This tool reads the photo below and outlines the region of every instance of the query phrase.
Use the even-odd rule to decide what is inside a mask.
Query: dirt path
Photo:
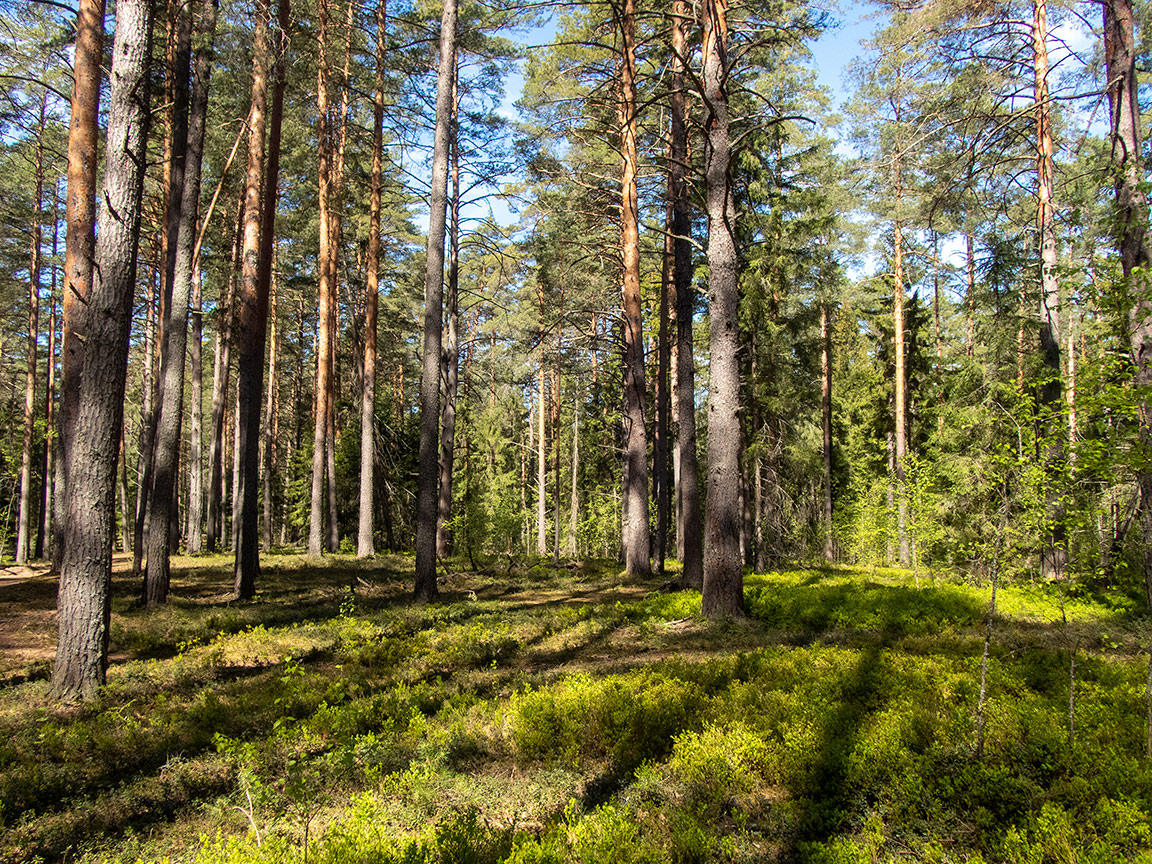
[[[28,676],[51,661],[55,650],[57,578],[50,574],[50,564],[10,565],[0,568],[0,683]]]

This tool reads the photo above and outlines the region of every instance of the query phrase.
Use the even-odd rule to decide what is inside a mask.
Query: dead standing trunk
[[[437,598],[435,542],[438,490],[438,461],[439,381],[443,306],[444,248],[453,72],[455,68],[456,0],[445,0],[442,13],[433,158],[430,194],[430,212],[425,279],[425,297],[424,338],[420,398],[420,422],[419,471],[416,521],[416,560],[414,598],[423,603]]]
[[[702,613],[708,617],[743,617],[743,563],[741,557],[740,465],[738,284],[739,265],[733,232],[735,213],[729,172],[731,153],[727,91],[727,0],[708,0],[704,8],[703,75],[706,141],[705,166],[708,243],[710,322],[709,429],[707,455],[707,514]]]
[[[62,411],[64,494],[63,508],[64,538],[58,609],[58,643],[51,690],[54,699],[91,698],[105,679],[110,611],[111,552],[115,518],[115,479],[123,410],[131,309],[134,290],[149,109],[148,74],[151,33],[150,0],[119,0],[110,77],[106,157],[98,242],[92,259],[90,214],[93,200],[99,79],[103,26],[103,3],[83,1],[78,12],[72,127],[69,137],[69,268],[64,310],[64,378]]]

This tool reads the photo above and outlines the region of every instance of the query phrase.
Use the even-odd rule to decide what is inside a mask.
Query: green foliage
[[[5,858],[57,860],[78,846],[81,860],[161,860],[178,852],[201,862],[249,864],[280,862],[589,862],[898,861],[910,854],[925,862],[1137,861],[1152,841],[1152,772],[1143,756],[1147,641],[1124,596],[1064,596],[1053,586],[1002,585],[989,669],[984,759],[974,758],[980,653],[990,590],[938,577],[917,590],[909,573],[886,570],[797,570],[747,578],[748,623],[713,625],[699,620],[699,594],[620,587],[614,567],[516,570],[507,581],[467,576],[437,606],[409,607],[388,578],[348,591],[347,561],[298,572],[322,596],[305,620],[276,621],[277,603],[241,607],[269,622],[244,624],[210,605],[176,605],[162,622],[141,615],[122,619],[126,650],[155,654],[168,632],[166,659],[135,659],[115,667],[100,701],[71,710],[49,707],[39,680],[13,685],[0,698],[0,776]],[[1068,662],[1072,635],[1077,639],[1075,741],[1068,738]],[[196,561],[201,579],[224,575]]]

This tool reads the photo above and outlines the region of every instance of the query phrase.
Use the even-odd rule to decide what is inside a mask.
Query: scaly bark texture
[[[1039,410],[1050,416],[1046,423],[1048,440],[1043,457],[1048,478],[1046,508],[1047,533],[1041,555],[1041,573],[1046,578],[1054,578],[1064,573],[1068,559],[1064,507],[1059,486],[1060,466],[1064,459],[1063,426],[1053,414],[1059,415],[1062,405],[1060,310],[1060,297],[1056,271],[1058,262],[1055,219],[1053,149],[1048,82],[1046,0],[1035,0],[1033,7],[1033,24],[1032,33],[1035,73],[1035,101],[1037,132],[1037,221],[1041,256],[1040,267],[1040,343],[1044,369],[1044,379],[1039,388]]]
[[[361,453],[359,517],[357,554],[361,559],[375,554],[374,541],[375,390],[380,248],[381,244],[380,231],[381,213],[384,86],[387,11],[386,0],[380,0],[377,9],[376,71],[373,130],[371,190],[367,263],[367,294],[365,300],[365,334],[364,363],[361,398]]]
[[[691,206],[688,185],[689,161],[684,69],[688,52],[685,25],[688,12],[685,0],[672,0],[672,76],[670,172],[672,181],[673,217],[672,229],[674,257],[673,276],[676,298],[676,405],[677,424],[676,459],[678,466],[677,500],[678,504],[677,543],[682,562],[681,581],[684,587],[700,589],[703,583],[702,523],[698,475],[695,412],[695,380],[693,338],[693,316],[696,295],[692,285]]]
[[[149,519],[147,565],[142,598],[145,605],[152,606],[166,602],[170,583],[170,551],[174,537],[170,534],[174,509],[183,411],[188,310],[193,280],[193,256],[198,225],[201,167],[205,138],[208,98],[217,12],[217,0],[203,0],[197,37],[200,44],[196,54],[193,91],[187,126],[183,168],[170,300],[165,324],[166,348],[161,359],[161,399],[153,458],[153,481]]]
[[[625,569],[630,576],[644,578],[650,573],[650,543],[648,513],[648,477],[644,395],[645,385],[639,257],[637,170],[638,164],[637,131],[637,97],[635,47],[635,0],[623,0],[620,18],[622,41],[619,118],[622,167],[621,186],[621,251],[623,267],[622,303],[624,358],[623,453],[623,512],[622,539]]]
[[[1116,206],[1116,240],[1131,304],[1129,325],[1135,384],[1143,394],[1139,407],[1140,432],[1145,452],[1152,450],[1152,410],[1146,395],[1152,382],[1152,300],[1149,296],[1148,268],[1152,262],[1152,240],[1149,236],[1147,199],[1142,187],[1144,169],[1142,156],[1133,8],[1130,0],[1107,0],[1104,4],[1104,37]],[[1140,508],[1144,542],[1144,572],[1149,608],[1152,608],[1152,505],[1152,464],[1146,459],[1138,478],[1145,506]]]
[[[94,279],[85,283],[83,270],[69,269],[64,311],[64,376],[62,409],[64,496],[62,511],[64,538],[58,609],[58,643],[51,690],[54,699],[91,698],[104,681],[107,662],[112,541],[115,524],[116,469],[122,423],[130,320],[135,281],[149,107],[148,67],[151,36],[151,3],[147,0],[119,0],[111,65],[105,166],[96,255],[88,260]],[[78,14],[72,130],[69,137],[69,252],[75,268],[83,268],[83,257],[90,249],[90,225],[83,216],[90,211],[93,182],[103,20],[103,4],[84,1]]]
[[[262,164],[269,50],[268,19],[270,15],[269,0],[260,0],[257,7],[257,22],[254,55],[252,110],[245,212],[245,229],[239,317],[240,340],[237,372],[239,408],[238,435],[240,512],[236,524],[234,595],[240,599],[253,598],[259,573],[258,497],[259,475],[260,413],[273,257],[272,252],[278,191],[279,162],[290,13],[289,0],[279,0],[279,37],[271,111],[268,117],[267,167]],[[263,201],[258,200],[263,178]]]
[[[739,263],[733,234],[735,214],[730,175],[731,148],[727,88],[727,0],[708,0],[704,6],[703,69],[706,145],[705,158],[706,204],[709,234],[708,245],[710,320],[710,358],[707,465],[707,513],[702,614],[710,618],[743,616],[743,566],[741,547],[739,391],[740,387],[738,310],[739,302]]]
[[[426,260],[424,336],[420,400],[420,433],[416,537],[415,600],[422,602],[434,600],[438,594],[436,579],[436,529],[438,490],[439,377],[441,364],[445,233],[450,130],[457,12],[456,0],[445,0],[442,12],[434,142],[430,194],[430,213]]]

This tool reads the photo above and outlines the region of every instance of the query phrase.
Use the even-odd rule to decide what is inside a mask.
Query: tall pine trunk
[[[44,138],[47,98],[46,90],[42,95],[34,166],[35,208],[31,229],[29,281],[28,335],[25,384],[24,429],[21,463],[17,539],[15,558],[17,563],[27,563],[31,544],[32,471],[36,407],[36,393],[39,311],[41,280],[42,224],[44,174]]]
[[[272,259],[272,281],[270,287],[269,305],[270,329],[268,337],[268,372],[261,446],[260,474],[263,493],[262,545],[263,551],[270,552],[273,544],[274,498],[273,492],[276,467],[276,449],[275,418],[277,403],[278,382],[277,369],[278,353],[277,312],[277,284],[274,279],[277,257],[274,249],[270,252]]]
[[[217,10],[217,0],[204,0],[197,34],[200,46],[196,53],[193,91],[188,119],[177,228],[171,291],[164,328],[166,349],[161,357],[161,394],[154,452],[153,483],[150,499],[147,570],[143,590],[143,602],[150,606],[166,602],[169,588],[172,515],[176,500],[176,487],[183,411],[188,308],[193,278],[193,255],[198,227],[201,168],[206,130],[207,108]]]
[[[420,432],[416,538],[416,563],[414,598],[422,602],[432,601],[438,594],[436,579],[436,526],[438,491],[439,378],[441,361],[442,339],[444,249],[452,92],[455,54],[457,7],[456,0],[444,0],[439,47],[436,114],[430,194],[430,214],[426,261],[424,335],[420,396]]]
[[[329,20],[327,0],[318,0],[317,14],[319,34],[318,52],[317,127],[319,164],[318,185],[319,252],[318,257],[318,328],[315,348],[317,359],[315,394],[313,454],[311,486],[308,555],[313,558],[322,555],[324,543],[324,486],[326,446],[328,425],[327,415],[331,373],[330,337],[335,270],[331,240],[331,141],[328,99],[329,70],[327,57]]]
[[[54,262],[51,267],[46,385],[44,408],[44,420],[45,424],[43,490],[39,527],[36,544],[35,557],[39,558],[51,553],[52,539],[54,533],[55,479],[56,454],[55,401],[56,333],[57,325],[56,306],[57,272]],[[52,239],[52,261],[55,261],[58,251],[58,190],[55,182],[53,186]]]
[[[668,458],[668,444],[670,428],[669,387],[670,342],[669,335],[671,285],[674,271],[672,228],[673,215],[672,200],[672,181],[670,173],[667,182],[665,226],[666,230],[662,259],[658,320],[656,397],[653,451],[653,495],[656,507],[656,531],[653,545],[656,571],[663,576],[666,556],[670,504]]]
[[[623,265],[622,296],[622,314],[624,357],[623,437],[624,441],[622,535],[625,569],[629,576],[643,578],[650,573],[650,544],[648,510],[647,438],[645,424],[645,383],[640,282],[638,193],[637,186],[638,156],[637,137],[638,117],[635,50],[635,0],[623,0],[620,21],[622,40],[619,117],[622,168],[621,183],[621,253]]]
[[[1063,424],[1057,419],[1062,407],[1060,312],[1060,297],[1056,271],[1058,258],[1056,243],[1053,150],[1048,80],[1046,0],[1034,0],[1032,37],[1035,72],[1035,100],[1037,131],[1037,199],[1040,254],[1040,344],[1044,367],[1044,378],[1039,389],[1040,406],[1047,440],[1044,455],[1047,484],[1045,505],[1047,529],[1041,555],[1041,571],[1044,578],[1055,578],[1065,571],[1068,557],[1065,525],[1065,509],[1059,484],[1059,466],[1064,457]]]
[[[691,207],[688,184],[689,160],[684,70],[688,54],[686,34],[687,4],[684,0],[672,0],[672,41],[671,160],[673,211],[674,284],[676,295],[676,343],[677,437],[676,446],[679,478],[677,490],[678,513],[677,542],[682,562],[681,582],[686,587],[701,589],[703,583],[702,521],[698,474],[695,411],[695,380],[693,338],[693,316],[695,305],[695,292],[692,285]]]
[[[387,12],[386,0],[379,0],[377,8],[376,74],[373,119],[372,165],[367,270],[367,295],[365,299],[365,339],[361,401],[361,452],[359,516],[357,553],[360,558],[374,556],[375,460],[375,395],[378,297],[379,291],[381,204],[385,57]]]
[[[228,393],[231,364],[230,356],[231,352],[236,276],[239,269],[244,225],[244,195],[238,201],[236,223],[226,294],[217,307],[216,346],[213,366],[212,409],[209,450],[206,540],[207,552],[214,553],[223,542],[224,526],[225,425],[228,408]]]
[[[202,279],[194,264],[190,316],[191,336],[189,358],[191,369],[189,442],[189,485],[185,544],[188,554],[199,554],[202,548],[203,494],[202,466],[203,460],[202,443],[203,433],[203,329],[202,306]]]
[[[106,156],[97,245],[92,258],[90,213],[94,197],[97,109],[103,25],[103,3],[83,0],[78,13],[72,124],[69,139],[68,269],[64,311],[64,374],[62,410],[64,494],[63,508],[64,534],[58,608],[58,642],[50,692],[57,699],[91,698],[105,679],[110,615],[111,553],[115,517],[115,479],[123,410],[132,301],[134,292],[149,108],[148,70],[151,35],[150,0],[119,0],[110,77]]]
[[[260,413],[276,215],[283,102],[290,20],[289,0],[279,0],[279,30],[272,104],[268,120],[267,167],[264,163],[264,134],[269,54],[268,24],[270,0],[258,0],[254,51],[251,131],[246,189],[244,249],[239,317],[240,332],[237,374],[237,386],[239,403],[238,434],[240,515],[236,522],[234,595],[241,600],[253,598],[259,571],[258,505]],[[263,202],[259,199],[263,180]]]
[[[1104,4],[1104,37],[1107,77],[1116,209],[1116,240],[1130,302],[1129,325],[1135,384],[1146,391],[1152,383],[1152,301],[1149,297],[1147,269],[1152,262],[1152,240],[1149,236],[1147,198],[1142,186],[1144,175],[1134,33],[1134,16],[1131,0],[1107,0]],[[1148,604],[1152,610],[1152,505],[1152,464],[1146,460],[1138,478],[1144,504],[1140,509],[1144,540],[1143,565]],[[1139,420],[1141,439],[1146,452],[1152,447],[1152,408],[1146,402],[1140,406]]]
[[[893,304],[895,382],[894,387],[894,477],[896,498],[899,562],[902,567],[909,567],[911,562],[907,518],[907,497],[905,467],[905,460],[907,452],[907,373],[905,320],[905,296],[903,258],[903,224],[899,214],[903,192],[900,162],[898,157],[896,172],[896,197],[897,216],[894,225]]]
[[[454,455],[459,362],[459,240],[460,196],[458,102],[458,62],[453,72],[450,132],[450,165],[451,185],[449,235],[449,258],[445,301],[447,322],[443,348],[443,371],[444,401],[441,407],[441,434],[439,460],[439,485],[436,547],[438,556],[445,557],[451,552],[452,540],[450,527],[453,493]]]
[[[703,71],[706,140],[705,167],[708,238],[710,334],[709,421],[707,457],[707,515],[702,614],[709,617],[743,617],[743,563],[741,558],[740,457],[741,433],[739,415],[740,372],[739,367],[738,283],[739,267],[733,231],[735,214],[730,175],[731,148],[727,91],[727,0],[707,0],[704,8]]]
[[[821,395],[823,451],[823,510],[824,556],[826,562],[830,563],[834,561],[835,553],[833,519],[832,460],[832,382],[830,314],[828,302],[822,302],[820,308],[821,350],[821,371],[822,391]]]

